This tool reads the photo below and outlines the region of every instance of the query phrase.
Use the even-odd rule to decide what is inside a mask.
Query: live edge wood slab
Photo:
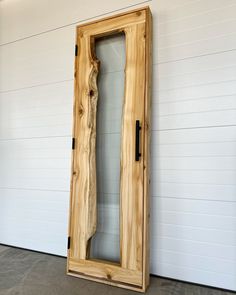
[[[74,103],[74,123],[73,136],[75,140],[72,155],[72,168],[69,229],[70,244],[68,248],[67,274],[116,286],[144,292],[149,284],[149,155],[151,71],[152,17],[149,7],[139,9],[82,25],[77,27],[77,45],[78,51],[75,58]],[[96,121],[97,103],[99,96],[97,85],[97,76],[99,72],[99,62],[95,55],[95,39],[123,32],[125,34],[126,50],[125,85],[125,90],[122,119],[120,193],[120,263],[90,259],[90,246],[91,240],[96,231],[97,223],[96,146]],[[134,153],[137,141],[137,132],[134,125],[138,119],[141,126],[139,151],[141,155],[139,159],[135,159]]]

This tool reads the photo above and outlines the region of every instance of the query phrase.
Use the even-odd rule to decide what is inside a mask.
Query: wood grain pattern
[[[122,267],[134,270],[142,270],[142,247],[143,241],[142,237],[143,225],[143,155],[136,163],[134,158],[135,144],[135,127],[136,119],[140,120],[142,131],[144,122],[144,97],[145,85],[143,82],[145,78],[145,23],[132,25],[125,28],[126,42],[126,58],[127,62],[126,66],[125,85],[125,99],[123,111],[122,141],[121,148],[121,186],[120,197],[121,203],[120,218],[121,228],[120,232],[121,242],[121,263]],[[143,141],[140,145],[141,156],[143,154]]]
[[[144,149],[143,153],[144,165],[143,193],[144,194],[143,201],[143,210],[144,214],[143,223],[143,278],[143,289],[145,290],[149,284],[150,280],[149,270],[150,268],[150,180],[150,147],[151,119],[151,103],[152,81],[152,21],[152,17],[151,13],[147,13],[146,28],[146,45],[145,68],[145,82],[145,113],[144,128],[143,137]]]
[[[135,26],[136,24],[145,23],[146,19],[146,10],[148,9],[140,9],[138,10],[134,10],[130,12],[116,15],[116,16],[111,17],[103,19],[88,23],[86,25],[82,25],[79,29],[83,35],[96,36],[94,37],[98,38],[114,34],[120,32],[124,32],[126,28],[130,27],[131,26]]]
[[[150,57],[151,45],[151,14],[149,8],[143,8],[111,18],[106,19],[78,27],[77,32],[77,42],[79,49],[79,54],[75,62],[75,94],[74,117],[74,136],[76,140],[76,146],[73,155],[71,191],[70,224],[69,232],[71,239],[71,247],[68,253],[68,274],[86,277],[99,281],[140,291],[145,291],[149,282],[149,236],[148,232],[149,218],[149,192],[148,188],[149,182],[148,161],[150,112],[150,71],[151,61]],[[122,120],[120,182],[120,243],[121,259],[120,264],[113,264],[89,259],[90,241],[96,230],[96,213],[97,209],[96,182],[96,164],[95,160],[96,150],[96,112],[98,96],[96,82],[99,66],[94,53],[95,42],[97,38],[114,34],[121,32],[125,32],[126,48],[125,91]],[[141,124],[140,150],[141,156],[140,161],[135,161],[135,125],[137,119]]]
[[[71,271],[79,272],[79,273],[88,275],[100,279],[104,279],[112,281],[125,283],[135,285],[139,285],[139,283],[142,277],[142,271],[138,272],[130,270],[123,268],[118,264],[100,261],[90,260],[74,260],[72,259],[69,263],[69,267]]]
[[[98,71],[98,67],[99,63],[91,57],[91,41],[89,37],[84,36],[78,39],[79,52],[78,61],[79,66],[75,72],[80,78],[76,79],[75,92],[75,129],[74,133],[76,142],[76,152],[74,155],[72,179],[72,199],[71,218],[73,222],[71,225],[71,235],[73,246],[71,250],[71,255],[83,259],[87,259],[90,240],[96,230],[96,217],[97,213],[96,202],[96,161],[95,157],[96,153],[96,112],[98,95],[96,82]],[[81,36],[80,30],[78,30],[78,35]]]

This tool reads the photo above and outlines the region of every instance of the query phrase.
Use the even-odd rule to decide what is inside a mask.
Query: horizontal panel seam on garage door
[[[0,44],[0,47],[3,46],[14,43],[31,38],[37,36],[47,33],[49,33],[67,27],[74,25],[77,25],[86,21],[92,20],[96,18],[105,16],[110,14],[128,9],[136,6],[150,2],[152,2],[152,0],[147,0],[138,3],[117,9],[98,15],[83,19],[79,21],[74,22],[64,25],[48,30],[35,34],[14,40],[14,41],[7,42],[2,44]]]

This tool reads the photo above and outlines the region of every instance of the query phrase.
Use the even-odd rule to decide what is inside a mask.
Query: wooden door
[[[77,27],[77,39],[75,63],[74,104],[73,158],[72,165],[71,192],[67,272],[71,275],[101,282],[144,292],[149,282],[149,239],[148,235],[149,227],[149,155],[150,99],[151,35],[151,14],[149,8],[142,9],[97,21]],[[91,239],[95,235],[97,226],[97,195],[96,154],[96,126],[97,104],[99,97],[97,86],[97,76],[99,72],[99,62],[96,57],[94,48],[97,39],[119,33],[125,33],[126,55],[125,78],[125,90],[122,119],[122,129],[120,161],[120,263],[99,260],[90,258],[90,249]]]

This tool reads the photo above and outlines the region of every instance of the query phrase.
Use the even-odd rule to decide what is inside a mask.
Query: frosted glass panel
[[[120,192],[120,154],[121,136],[122,114],[124,95],[124,81],[125,77],[124,73],[125,65],[125,36],[120,34],[114,36],[103,38],[96,41],[96,55],[100,62],[100,67],[98,79],[98,89],[99,93],[97,111],[97,145],[96,149],[97,169],[97,186],[98,216],[97,232],[92,239],[91,252],[91,257],[112,261],[120,261],[120,255],[119,218]]]

